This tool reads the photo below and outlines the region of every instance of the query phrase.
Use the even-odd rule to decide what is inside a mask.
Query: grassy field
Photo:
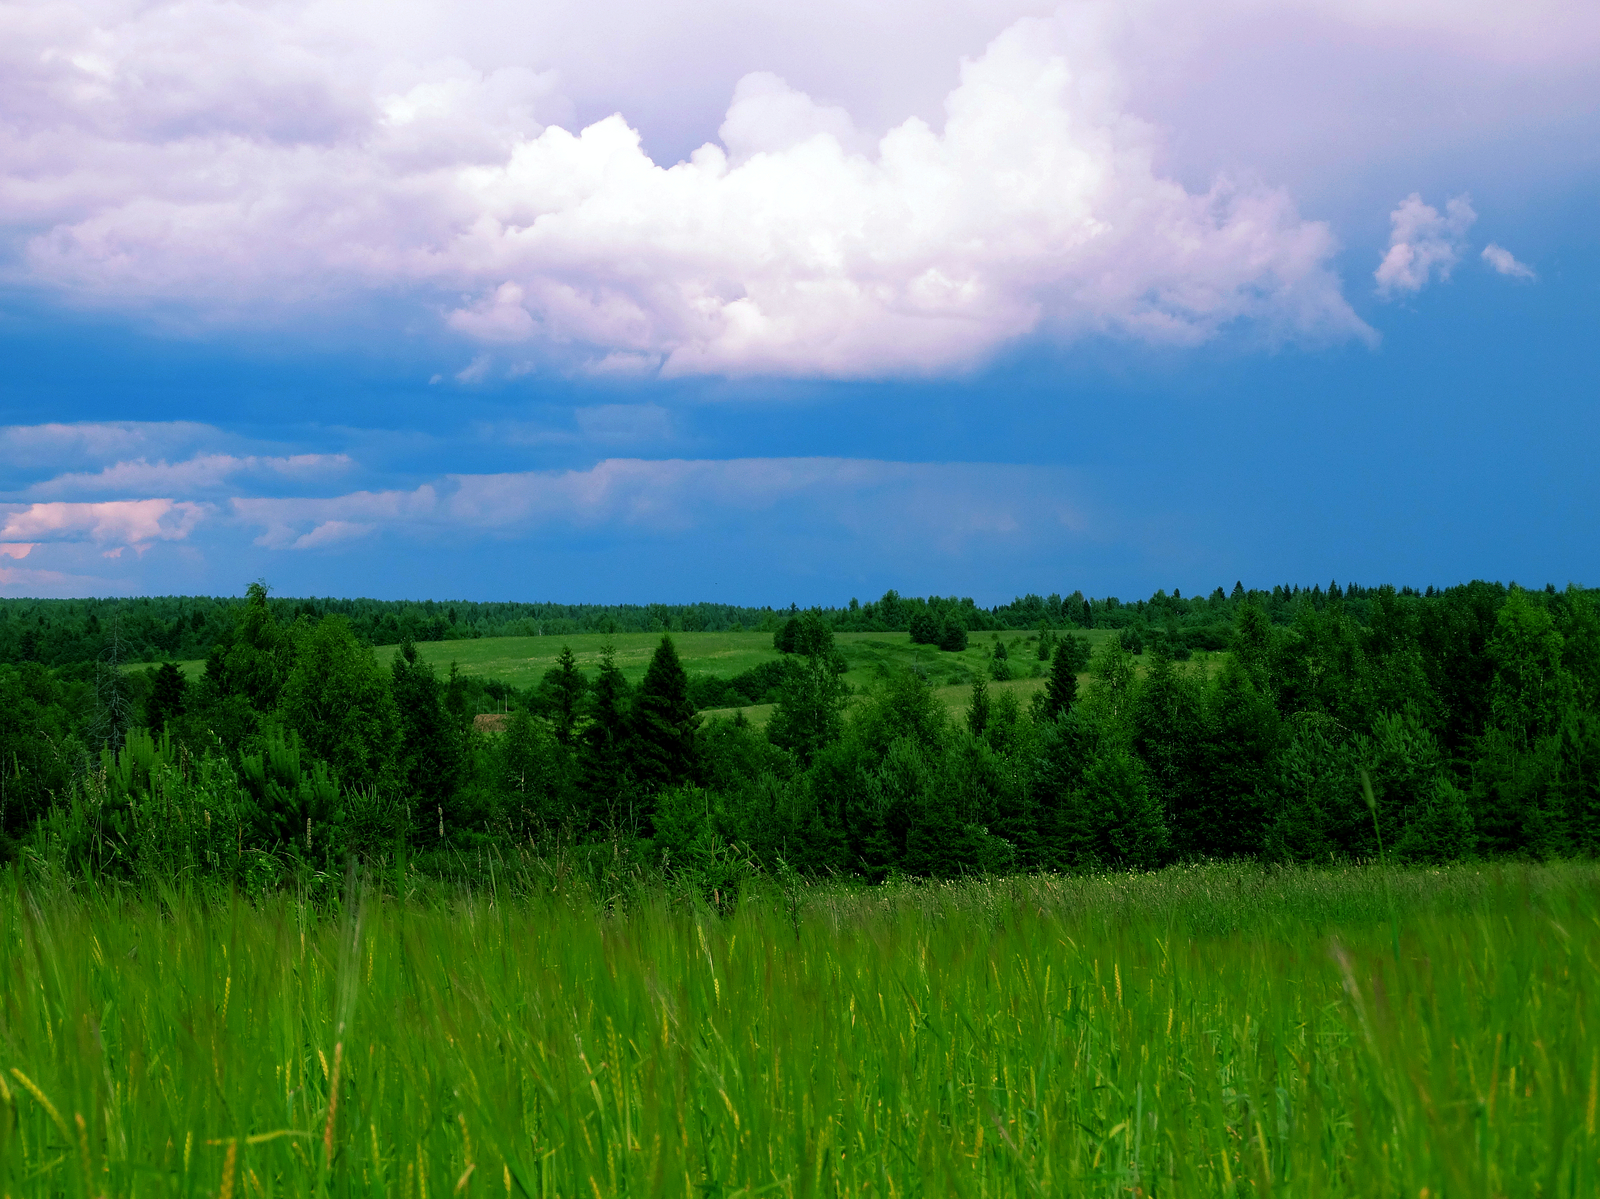
[[[620,633],[546,637],[522,637],[418,643],[418,656],[444,674],[453,662],[467,675],[498,680],[521,690],[537,684],[565,646],[570,646],[580,667],[592,677],[605,647],[610,644],[623,675],[634,685],[641,681],[661,634]],[[973,633],[967,651],[956,653],[911,644],[908,633],[844,633],[835,640],[850,666],[845,678],[858,692],[902,669],[922,669],[952,711],[967,705],[972,677],[986,673],[996,634]],[[673,633],[674,643],[688,673],[730,678],[778,657],[769,632]],[[1044,683],[1027,675],[1037,666],[1043,671],[1031,633],[1003,633],[1015,679],[994,689],[1015,691],[1023,702]],[[1114,633],[1108,629],[1082,632],[1097,649]],[[760,725],[770,714],[770,707],[746,708],[747,716]],[[383,646],[373,650],[381,662],[390,663],[399,647]],[[179,663],[190,679],[199,678],[204,662]],[[143,669],[154,664],[139,664],[129,669]]]
[[[370,895],[329,914],[283,898],[264,903],[23,891],[14,873],[0,897],[0,945],[7,981],[0,1017],[0,1186],[5,1195],[253,1195],[806,1196],[1586,1196],[1600,1193],[1596,1108],[1600,1071],[1600,874],[1594,864],[1466,866],[1385,876],[1373,869],[1303,872],[1228,866],[1178,868],[1151,875],[756,893],[725,919],[669,890],[645,888],[606,908],[562,869],[506,862],[495,894],[404,905]]]

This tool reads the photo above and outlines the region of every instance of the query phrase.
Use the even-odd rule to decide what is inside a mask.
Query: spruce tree
[[[165,662],[152,673],[152,690],[145,705],[147,727],[155,734],[159,734],[165,724],[176,721],[184,715],[187,681],[181,669],[174,662]]]
[[[402,644],[392,664],[392,691],[400,725],[400,773],[409,796],[421,802],[424,818],[429,809],[446,806],[459,785],[464,765],[462,737],[446,710],[444,692],[430,664],[420,661],[411,641]],[[420,827],[427,828],[430,822],[423,818]]]
[[[589,684],[577,665],[570,647],[564,645],[555,666],[545,673],[541,686],[554,733],[561,745],[570,746],[575,738],[577,723],[582,713],[583,700]]]
[[[695,780],[700,772],[696,735],[701,720],[689,698],[688,679],[670,636],[664,634],[637,692],[633,711],[635,777],[647,793]]]
[[[1069,644],[1074,638],[1068,638],[1056,649],[1046,687],[1045,715],[1053,721],[1071,709],[1077,698],[1077,681],[1075,665]]]
[[[630,687],[614,660],[614,649],[610,646],[603,647],[599,671],[589,693],[586,714],[589,720],[579,735],[580,786],[587,807],[575,817],[580,831],[607,830],[614,833],[635,825],[634,791],[629,750],[632,732]]]
[[[976,737],[983,737],[989,723],[990,707],[986,681],[980,676],[975,676],[972,685],[971,698],[966,717],[969,730]]]

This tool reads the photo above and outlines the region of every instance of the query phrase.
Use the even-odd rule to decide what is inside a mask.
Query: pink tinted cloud
[[[360,293],[466,294],[443,311],[445,322],[470,341],[531,346],[593,364],[660,362],[665,373],[861,376],[956,371],[1037,330],[1067,338],[1100,331],[1145,342],[1194,344],[1236,321],[1258,321],[1279,336],[1328,340],[1368,336],[1328,266],[1336,244],[1326,225],[1303,219],[1285,192],[1243,181],[1189,189],[1154,168],[1154,132],[1124,108],[1107,48],[1075,20],[1015,20],[962,68],[937,120],[902,116],[878,136],[861,132],[847,111],[761,72],[735,86],[720,134],[677,165],[657,165],[625,116],[609,116],[574,132],[538,116],[548,79],[456,64],[401,70],[375,45],[321,38],[315,11],[291,5],[259,10],[158,4],[93,23],[66,10],[28,33],[13,174],[0,173],[0,216],[44,226],[26,245],[29,274],[90,302],[188,307],[198,319],[261,320]]]
[[[0,527],[0,540],[31,539],[37,542],[51,541],[88,540],[101,545],[126,545],[139,550],[156,540],[175,541],[186,539],[209,512],[209,505],[166,499],[145,499],[90,503],[48,502],[1,510],[4,519]]]
[[[1412,193],[1391,212],[1391,242],[1374,275],[1380,294],[1387,296],[1397,292],[1418,292],[1436,277],[1441,281],[1447,280],[1465,248],[1467,232],[1478,217],[1466,195],[1449,199],[1443,213],[1424,202],[1419,193]]]

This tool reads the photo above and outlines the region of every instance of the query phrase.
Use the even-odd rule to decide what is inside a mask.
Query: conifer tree
[[[1077,699],[1077,681],[1075,665],[1069,644],[1074,638],[1067,638],[1056,650],[1045,691],[1045,713],[1048,719],[1055,720],[1070,709]]]
[[[975,737],[982,737],[987,729],[990,713],[990,705],[986,682],[981,675],[974,677],[970,701],[966,717],[969,730]]]
[[[578,816],[580,831],[608,829],[613,833],[634,825],[633,790],[629,746],[632,732],[630,687],[615,663],[613,647],[603,647],[599,671],[588,696],[587,711],[588,721],[579,736],[580,787],[588,806]]]
[[[699,774],[699,756],[695,737],[701,720],[689,698],[687,677],[670,636],[664,634],[637,692],[633,709],[635,777],[644,790],[651,792],[695,780]]]
[[[441,807],[451,798],[459,784],[464,762],[462,741],[445,708],[444,693],[431,665],[419,660],[414,644],[408,641],[401,646],[392,664],[392,691],[399,718],[400,774],[409,796],[419,801],[424,808]]]
[[[588,682],[577,666],[570,646],[564,645],[555,666],[545,674],[542,684],[548,695],[549,713],[554,733],[561,745],[571,745],[575,736],[577,723],[581,715],[584,696],[588,689]]]
[[[159,733],[167,722],[175,722],[184,715],[187,681],[181,669],[174,662],[165,662],[152,673],[152,691],[145,704],[146,725],[154,733]]]

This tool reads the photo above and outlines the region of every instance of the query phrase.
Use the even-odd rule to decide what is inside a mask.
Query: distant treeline
[[[717,684],[688,678],[666,633],[640,684],[631,685],[608,657],[586,673],[568,652],[527,691],[431,669],[409,644],[381,663],[348,617],[272,603],[258,584],[240,605],[214,608],[205,625],[220,625],[198,679],[169,664],[131,674],[106,657],[62,666],[0,665],[0,855],[30,854],[75,877],[209,877],[255,889],[333,879],[350,855],[480,878],[509,847],[563,847],[566,859],[646,863],[723,895],[750,871],[947,877],[974,872],[1142,867],[1198,858],[1247,857],[1292,863],[1389,857],[1422,862],[1475,857],[1593,855],[1600,849],[1600,604],[1582,588],[1536,591],[1479,582],[1420,596],[1391,588],[1159,597],[1139,605],[1079,605],[1078,620],[1123,619],[1124,636],[1089,640],[1066,630],[1035,639],[1051,655],[1046,683],[1027,704],[978,678],[963,716],[953,719],[915,666],[852,695],[834,637],[859,610],[771,614],[776,661]],[[1052,624],[1052,600],[982,611],[957,601],[906,601],[892,595],[858,612],[944,644],[969,618]],[[767,727],[697,713],[706,702],[775,702]],[[1200,664],[1181,661],[1191,630],[1216,630],[1227,651]],[[488,697],[506,716],[493,732],[473,721]]]
[[[1225,650],[1238,605],[1247,600],[1260,606],[1272,624],[1288,624],[1303,601],[1319,611],[1337,601],[1357,624],[1366,626],[1378,588],[1282,586],[1248,592],[1237,582],[1230,593],[1219,587],[1203,598],[1159,591],[1146,600],[1031,594],[989,609],[966,597],[902,597],[893,589],[874,602],[810,609],[834,632],[911,631],[928,644],[965,632],[1101,627],[1126,630],[1126,647],[1138,654],[1147,645],[1160,647],[1181,660],[1193,649]],[[299,598],[267,597],[273,619],[287,626],[300,616],[340,615],[362,644],[381,645],[511,636],[568,636],[581,633],[777,631],[799,610],[715,604],[581,605],[542,603]],[[199,660],[230,634],[244,600],[229,597],[167,596],[93,599],[0,599],[0,663],[58,666],[95,660],[114,633],[122,661]],[[1404,587],[1401,596],[1420,594]]]

